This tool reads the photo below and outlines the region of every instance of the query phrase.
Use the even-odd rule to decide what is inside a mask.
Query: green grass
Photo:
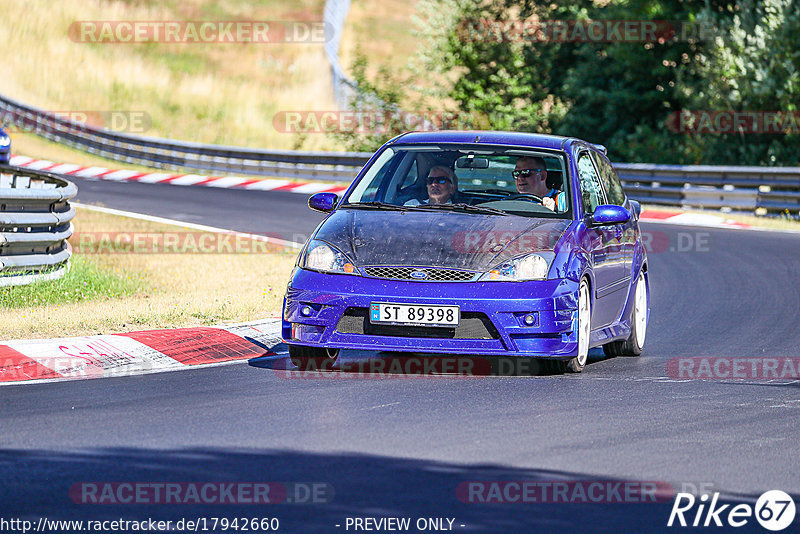
[[[0,288],[0,309],[10,309],[40,307],[116,298],[131,295],[141,290],[145,285],[141,277],[128,273],[121,273],[114,269],[102,266],[94,260],[84,256],[74,256],[71,263],[71,270],[62,278],[57,280],[32,284],[24,286],[4,287]]]

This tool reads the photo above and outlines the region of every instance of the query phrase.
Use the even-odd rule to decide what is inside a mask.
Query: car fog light
[[[307,317],[311,316],[313,311],[311,307],[309,306],[303,306],[300,311],[301,315],[305,317]]]
[[[526,326],[533,326],[536,322],[536,318],[535,314],[526,314],[523,320]]]

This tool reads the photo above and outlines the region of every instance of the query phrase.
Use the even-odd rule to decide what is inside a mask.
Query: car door
[[[627,199],[617,174],[610,162],[606,157],[599,153],[595,152],[590,152],[594,160],[606,195],[607,203],[625,207],[630,210],[630,206],[626,201]],[[632,217],[628,222],[619,225],[618,232],[621,231],[620,243],[625,264],[626,280],[629,282],[632,275],[634,253],[637,236],[637,226]]]
[[[594,276],[594,305],[592,313],[592,328],[604,327],[614,322],[619,315],[626,295],[624,289],[626,288],[625,257],[621,240],[624,232],[620,225],[590,226],[586,234],[588,238],[587,248],[591,254]],[[592,215],[597,207],[607,203],[605,194],[597,168],[588,150],[583,150],[578,153],[577,165],[583,205],[585,214]]]

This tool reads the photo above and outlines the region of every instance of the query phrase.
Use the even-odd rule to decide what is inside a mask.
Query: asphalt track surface
[[[470,503],[459,500],[455,489],[465,481],[664,481],[676,488],[711,484],[725,503],[752,502],[765,490],[780,489],[799,499],[800,382],[789,380],[674,380],[667,374],[667,362],[674,357],[799,357],[800,237],[788,234],[645,224],[656,244],[650,254],[651,314],[644,354],[637,358],[593,358],[581,375],[517,377],[427,378],[344,378],[288,379],[277,370],[286,364],[283,358],[263,358],[235,365],[132,377],[1,387],[0,518],[99,519],[174,519],[197,517],[278,517],[282,532],[344,532],[347,517],[455,517],[455,531],[473,533],[694,531],[698,528],[666,528],[673,499],[660,503]],[[308,234],[321,218],[306,208],[303,195],[78,180],[79,201],[250,232]],[[179,482],[220,482],[269,481],[325,483],[335,497],[314,504],[226,505],[90,505],[71,502],[67,492],[74,483],[87,481]],[[752,517],[744,528],[709,528],[713,531],[766,532]],[[378,358],[382,355],[349,354],[344,359]],[[799,518],[784,532],[800,532]]]

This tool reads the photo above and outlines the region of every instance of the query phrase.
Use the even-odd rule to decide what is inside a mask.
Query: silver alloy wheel
[[[580,285],[579,292],[578,343],[578,347],[577,362],[581,368],[585,365],[588,358],[589,342],[591,327],[591,303],[588,284],[584,279]]]
[[[636,333],[634,341],[639,349],[643,348],[645,338],[647,323],[647,308],[648,294],[644,272],[641,270],[637,282],[635,297],[635,308],[634,313],[635,333]]]

